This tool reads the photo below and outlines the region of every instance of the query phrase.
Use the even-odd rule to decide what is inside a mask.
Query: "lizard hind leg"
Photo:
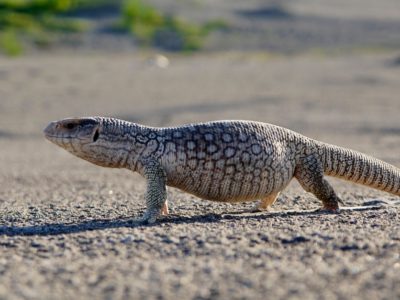
[[[281,192],[274,192],[261,200],[260,202],[256,203],[257,204],[247,210],[247,212],[254,213],[264,211],[270,211],[271,209],[271,207],[278,197],[280,193]]]
[[[258,210],[270,210],[270,209],[273,204],[277,199],[280,193],[281,192],[276,192],[272,194],[271,194],[265,198],[261,200],[261,201],[258,205]]]
[[[165,200],[163,207],[161,211],[161,215],[165,216],[169,214],[168,201],[169,200]]]
[[[322,165],[320,161],[313,154],[302,159],[299,165],[296,167],[295,174],[296,179],[297,179],[302,187],[308,192],[313,193],[316,197],[322,201],[323,205],[323,210],[335,212],[339,212],[339,207],[338,202],[342,203],[341,199],[338,197],[329,182],[324,179],[324,173]]]

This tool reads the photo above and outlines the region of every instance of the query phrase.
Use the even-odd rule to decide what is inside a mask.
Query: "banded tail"
[[[400,169],[383,161],[377,159],[362,153],[356,151],[327,144],[323,144],[323,148],[325,152],[323,160],[325,174],[347,180],[393,194],[399,196],[400,196]]]

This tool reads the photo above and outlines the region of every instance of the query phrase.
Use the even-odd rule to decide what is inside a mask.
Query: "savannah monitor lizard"
[[[265,123],[249,121],[217,121],[162,128],[150,127],[117,119],[99,117],[71,118],[52,122],[43,130],[47,139],[78,157],[100,166],[116,168],[126,168],[142,175],[147,180],[147,190],[145,194],[147,209],[140,221],[152,223],[162,214],[168,214],[166,186],[175,187],[204,199],[223,202],[237,202],[261,199],[259,209],[267,209],[272,205],[279,194],[290,182],[294,176],[306,191],[313,193],[322,202],[324,211],[339,211],[339,199],[332,187],[325,179],[324,175],[334,176],[400,196],[400,169],[382,161],[358,152],[314,140],[285,128]]]

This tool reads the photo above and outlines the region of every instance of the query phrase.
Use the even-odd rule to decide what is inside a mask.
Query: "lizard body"
[[[226,202],[250,201],[261,199],[260,208],[266,209],[272,205],[279,194],[289,183],[294,176],[306,191],[311,192],[322,201],[324,209],[338,212],[340,200],[329,183],[324,179],[324,175],[337,177],[368,186],[400,196],[400,169],[362,153],[317,141],[285,128],[265,123],[249,121],[218,121],[163,128],[149,127],[117,119],[98,117],[66,119],[50,123],[44,131],[46,138],[75,155],[100,166],[119,168],[126,168],[139,173],[147,180],[147,191],[145,196],[147,209],[142,221],[154,222],[161,213],[167,213],[166,185],[175,187],[204,199]]]

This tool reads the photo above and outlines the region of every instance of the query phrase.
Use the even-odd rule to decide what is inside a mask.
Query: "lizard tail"
[[[356,151],[328,144],[324,144],[322,148],[324,150],[323,161],[325,174],[347,180],[364,185],[396,195],[400,197],[400,169],[387,163]]]

